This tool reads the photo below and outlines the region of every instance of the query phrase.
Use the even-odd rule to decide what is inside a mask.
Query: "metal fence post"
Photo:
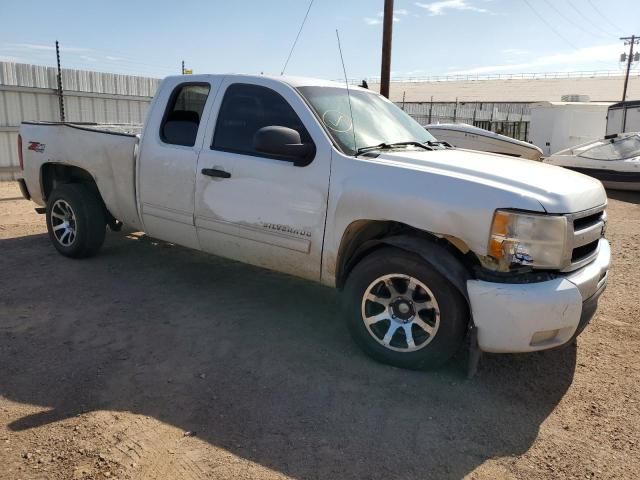
[[[458,101],[458,97],[456,97],[456,98],[453,115],[453,123],[456,123],[457,117]]]
[[[60,119],[61,122],[65,122],[65,113],[64,106],[63,89],[61,71],[61,66],[59,46],[59,42],[56,40],[55,44],[57,61],[57,92],[59,101]]]

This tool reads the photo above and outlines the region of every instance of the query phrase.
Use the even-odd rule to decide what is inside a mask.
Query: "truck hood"
[[[513,192],[515,194],[535,198],[548,213],[574,213],[606,204],[607,200],[606,192],[600,181],[582,174],[559,167],[529,160],[482,152],[459,149],[444,149],[431,151],[399,151],[381,152],[376,160],[391,164],[398,167],[450,176]]]

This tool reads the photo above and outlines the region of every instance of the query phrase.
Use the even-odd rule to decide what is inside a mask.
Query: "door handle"
[[[230,178],[231,174],[230,173],[223,170],[212,168],[203,168],[201,172],[204,175],[212,177],[225,178]]]

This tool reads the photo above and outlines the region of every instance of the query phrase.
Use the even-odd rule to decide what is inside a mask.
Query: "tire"
[[[106,230],[106,222],[103,208],[98,196],[83,184],[62,184],[55,188],[47,201],[46,214],[46,220],[49,237],[54,246],[62,255],[72,258],[85,258],[95,255],[99,250],[104,242]]]
[[[406,369],[428,369],[440,366],[459,350],[465,338],[469,317],[467,302],[458,290],[436,270],[418,256],[400,249],[387,247],[376,251],[362,259],[354,268],[348,276],[343,293],[343,309],[350,333],[362,350],[377,361]],[[388,288],[389,281],[395,292]],[[388,337],[390,330],[394,332]]]

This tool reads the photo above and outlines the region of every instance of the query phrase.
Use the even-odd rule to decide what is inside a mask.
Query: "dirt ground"
[[[599,313],[575,344],[563,350],[523,355],[484,355],[478,376],[465,381],[462,360],[456,359],[439,372],[409,372],[375,363],[356,349],[337,313],[337,295],[332,289],[158,242],[139,234],[110,233],[99,257],[74,262],[57,254],[47,238],[44,217],[35,213],[32,204],[21,199],[15,184],[0,184],[0,479],[168,479],[293,478],[297,479],[564,478],[640,478],[640,308],[639,299],[640,195],[610,193],[608,237],[613,245],[614,262],[608,289],[601,300]]]

